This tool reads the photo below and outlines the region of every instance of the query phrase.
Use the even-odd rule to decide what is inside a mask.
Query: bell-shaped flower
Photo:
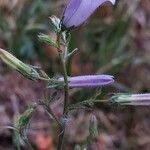
[[[99,6],[106,2],[110,2],[114,5],[116,0],[70,0],[64,11],[63,17],[62,20],[62,26],[66,28],[78,27],[79,26],[87,20],[95,11]]]

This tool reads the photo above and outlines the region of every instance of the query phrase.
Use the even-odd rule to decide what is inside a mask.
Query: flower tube
[[[68,82],[69,88],[84,88],[88,87],[86,88],[92,87],[90,88],[98,87],[102,87],[113,83],[114,81],[113,76],[107,75],[85,75],[87,76],[82,76],[68,77]],[[59,81],[64,81],[64,79],[63,78],[59,78]]]
[[[67,6],[66,7],[66,8],[63,15],[62,22],[63,27],[68,28],[77,27],[79,26],[87,20],[95,11],[99,6],[108,1],[108,2],[112,2],[110,3],[115,4],[115,0],[70,0]]]
[[[112,100],[112,103],[116,103],[120,105],[133,105],[146,106],[150,105],[150,93],[146,93],[144,94],[117,94],[114,96],[113,96],[111,100]]]

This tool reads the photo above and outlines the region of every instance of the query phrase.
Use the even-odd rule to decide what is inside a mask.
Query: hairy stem
[[[24,137],[23,139],[27,146],[28,146],[29,150],[34,150],[32,146],[27,137]]]
[[[48,105],[43,102],[39,102],[38,104],[43,106],[45,109],[48,115],[53,117],[59,126],[62,127],[62,125],[58,119],[49,106],[46,106]]]
[[[64,87],[64,106],[63,115],[67,115],[65,114],[66,112],[66,108],[68,104],[68,96],[69,98],[68,89],[68,80],[67,76],[68,78],[67,72],[65,60],[63,59],[63,55],[61,52],[60,57],[62,66],[64,79],[65,86]]]
[[[61,51],[61,48],[60,39],[61,41],[60,32],[57,37],[58,46],[59,48],[58,47],[59,55],[62,67],[64,80],[65,85],[64,88],[64,106],[63,113],[63,117],[67,118],[68,114],[67,116],[67,108],[69,95],[68,90],[69,92],[68,83],[68,78],[66,66],[66,61],[64,57],[65,52]],[[57,150],[62,150],[64,137],[65,133],[66,123],[64,122],[62,127],[60,131],[62,132],[60,133],[58,143]]]

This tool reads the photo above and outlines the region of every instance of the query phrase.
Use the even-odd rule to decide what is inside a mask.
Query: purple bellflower
[[[120,105],[133,105],[142,106],[146,106],[150,105],[150,93],[146,93],[144,94],[116,94],[116,95],[112,97],[112,102],[115,103],[119,104]]]
[[[69,87],[70,88],[84,88],[88,87],[86,88],[92,87],[90,88],[95,87],[102,87],[113,83],[114,82],[113,77],[114,76],[106,75],[85,75],[87,76],[82,76],[68,77]],[[59,78],[59,81],[64,81],[64,79],[63,78]]]
[[[112,2],[110,3],[115,4],[115,1],[117,0],[70,0],[64,12],[62,20],[62,25],[66,28],[78,27],[79,26],[87,20],[95,11],[99,6],[108,1],[108,2]]]

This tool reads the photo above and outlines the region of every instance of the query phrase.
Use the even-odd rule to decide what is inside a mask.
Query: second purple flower
[[[79,88],[94,87],[100,87],[108,85],[113,83],[114,81],[113,76],[107,75],[85,75],[87,76],[82,76],[68,77],[69,87],[72,88]],[[63,78],[59,78],[59,81],[64,81],[64,79]]]

